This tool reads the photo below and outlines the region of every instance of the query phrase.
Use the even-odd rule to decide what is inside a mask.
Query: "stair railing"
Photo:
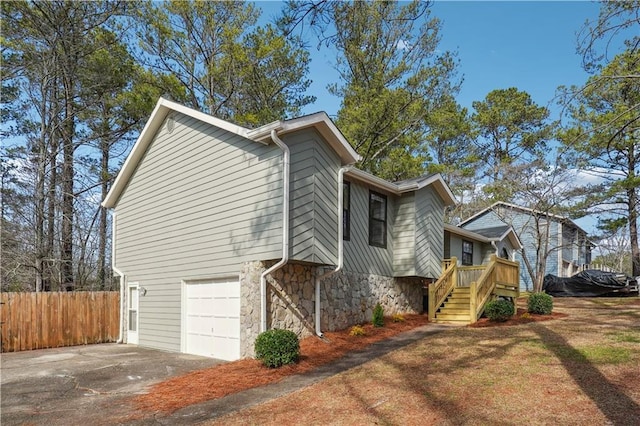
[[[491,299],[492,294],[496,293],[516,298],[519,296],[519,264],[496,256],[492,255],[489,263],[480,277],[475,281],[471,283],[470,296],[470,315],[472,323],[476,322],[483,311],[486,303]]]
[[[443,272],[440,278],[434,283],[429,285],[429,292],[428,301],[429,305],[428,310],[429,320],[433,322],[437,310],[442,304],[452,291],[456,285],[457,279],[457,274],[456,270],[457,264],[457,257],[453,257],[444,261],[443,262]]]
[[[475,323],[484,308],[484,306],[489,299],[496,285],[496,273],[497,269],[496,264],[496,256],[492,254],[490,262],[477,281],[472,282],[470,287],[470,317],[471,323]]]

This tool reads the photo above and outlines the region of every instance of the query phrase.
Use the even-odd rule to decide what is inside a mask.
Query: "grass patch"
[[[602,364],[621,364],[630,361],[631,357],[631,350],[624,348],[600,346],[589,346],[578,348],[574,348],[562,345],[548,348],[563,359],[581,363]]]
[[[640,343],[640,333],[630,331],[626,332],[622,332],[610,333],[609,336],[611,336],[613,340],[617,342],[630,343]]]

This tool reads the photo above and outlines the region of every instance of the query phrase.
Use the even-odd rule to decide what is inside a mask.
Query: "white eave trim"
[[[271,130],[276,130],[280,136],[296,131],[308,128],[315,128],[341,157],[345,165],[353,164],[361,160],[361,156],[355,151],[337,127],[324,111],[288,120],[274,122],[253,130],[249,131],[246,137],[258,141],[270,141],[270,136]]]
[[[498,206],[502,206],[516,210],[528,213],[534,213],[538,214],[554,219],[559,222],[568,223],[572,226],[581,231],[586,235],[588,235],[586,231],[576,224],[575,222],[568,218],[551,213],[548,213],[502,201],[497,201],[490,206],[486,208],[466,219],[461,222],[461,225],[468,223],[480,216],[481,216],[494,209]]]
[[[141,159],[168,115],[174,111],[196,119],[235,134],[246,137],[249,132],[249,129],[231,123],[166,99],[160,98],[127,158],[107,195],[101,204],[107,208],[113,208]]]
[[[454,234],[472,239],[482,242],[489,243],[491,242],[491,239],[481,235],[454,225],[448,224],[444,224],[444,230]]]
[[[444,224],[444,230],[452,233],[479,241],[489,243],[493,241],[496,242],[503,241],[508,238],[511,244],[514,249],[521,249],[523,246],[513,228],[509,227],[501,236],[494,238],[489,238],[480,234],[474,232],[454,225],[448,224]]]
[[[434,185],[435,190],[445,202],[445,205],[455,205],[456,201],[454,196],[440,175],[436,174],[418,183],[405,183],[400,185],[390,182],[358,169],[352,168],[345,174],[349,177],[360,181],[393,194],[398,195],[409,192],[414,192],[430,185]]]

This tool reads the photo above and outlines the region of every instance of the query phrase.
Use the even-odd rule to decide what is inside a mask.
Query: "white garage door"
[[[240,286],[238,281],[217,281],[204,283],[189,283],[185,285],[186,300],[185,307],[185,352],[225,360],[236,360],[240,358]]]

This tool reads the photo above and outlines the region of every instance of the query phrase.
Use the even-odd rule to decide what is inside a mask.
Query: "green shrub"
[[[380,303],[377,303],[373,311],[373,317],[372,322],[375,327],[383,327],[384,325],[384,311]]]
[[[485,313],[490,321],[498,322],[502,322],[506,321],[513,315],[514,311],[514,305],[510,302],[504,299],[501,299],[488,302],[485,308]]]
[[[529,296],[528,301],[528,312],[535,314],[543,314],[547,315],[552,313],[553,305],[553,297],[545,293],[534,293]]]
[[[297,335],[291,331],[279,329],[272,329],[259,334],[254,344],[256,358],[262,361],[264,365],[270,368],[276,368],[288,364],[294,363],[298,360],[300,353],[299,341]]]

